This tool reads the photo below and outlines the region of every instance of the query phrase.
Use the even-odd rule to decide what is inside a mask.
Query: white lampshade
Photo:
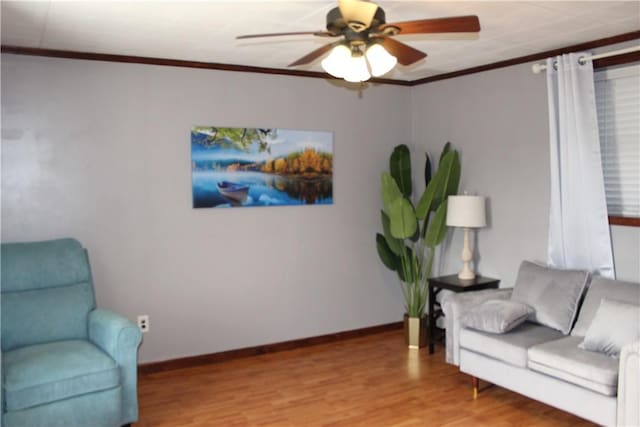
[[[485,198],[481,196],[460,195],[458,196],[448,196],[447,201],[447,213],[446,224],[449,226],[460,227],[464,227],[464,240],[463,249],[461,255],[463,263],[463,270],[458,274],[458,278],[462,280],[474,280],[475,274],[471,268],[471,262],[473,259],[473,252],[470,245],[470,228],[477,228],[486,226],[485,202]]]
[[[397,64],[397,58],[388,53],[381,44],[375,43],[366,50],[366,57],[369,63],[371,69],[371,73],[375,78],[383,75],[390,71]]]
[[[335,77],[343,78],[347,72],[348,68],[351,64],[351,51],[346,45],[338,45],[332,49],[331,53],[324,59],[322,60],[321,65],[326,72]]]
[[[352,56],[348,66],[348,68],[344,76],[343,75],[344,80],[351,82],[360,82],[368,80],[371,76],[368,69],[366,60],[364,55],[357,56]]]
[[[485,199],[483,196],[462,195],[456,196],[449,196],[448,199],[446,224],[450,226],[472,228],[477,228],[486,226]]]

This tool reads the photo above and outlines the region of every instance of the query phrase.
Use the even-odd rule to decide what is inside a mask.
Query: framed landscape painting
[[[287,129],[235,128],[208,126],[194,126],[191,130],[192,189],[194,208],[267,206],[300,205],[320,205],[333,203],[333,133],[324,131],[291,130]]]

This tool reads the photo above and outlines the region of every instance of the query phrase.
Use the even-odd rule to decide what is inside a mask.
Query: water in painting
[[[191,131],[192,184],[193,208],[218,207],[271,206],[317,204],[331,204],[333,200],[332,178],[333,172],[333,138],[331,132],[278,129],[238,128],[226,128],[207,126],[194,126]]]

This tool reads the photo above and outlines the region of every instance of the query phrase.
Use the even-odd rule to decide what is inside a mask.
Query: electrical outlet
[[[145,333],[149,331],[150,324],[149,323],[149,316],[147,315],[139,315],[137,321],[138,319],[138,326],[143,333]]]

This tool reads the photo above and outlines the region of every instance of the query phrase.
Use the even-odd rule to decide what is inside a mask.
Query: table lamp
[[[469,238],[469,233],[471,228],[478,228],[486,226],[485,203],[485,198],[481,196],[462,195],[456,196],[448,196],[448,201],[446,222],[447,226],[460,227],[464,227],[464,247],[461,255],[463,263],[463,269],[458,275],[459,279],[464,280],[471,280],[475,278],[475,273],[471,270],[470,265],[473,258],[473,253],[470,247]]]

